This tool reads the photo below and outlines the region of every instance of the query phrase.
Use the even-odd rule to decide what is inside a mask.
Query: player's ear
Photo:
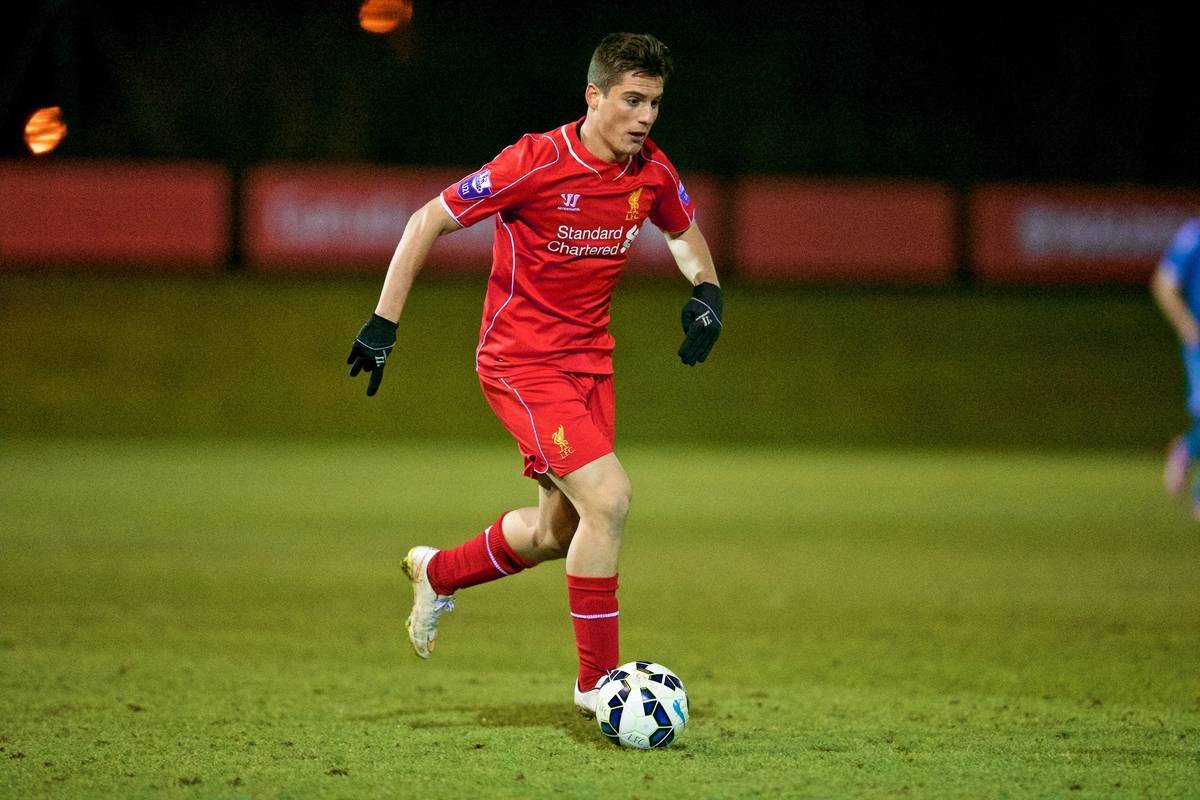
[[[595,84],[589,83],[585,90],[585,101],[590,111],[594,111],[597,109],[600,99],[603,93]]]

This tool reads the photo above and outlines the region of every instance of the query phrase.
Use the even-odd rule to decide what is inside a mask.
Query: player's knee
[[[571,519],[556,520],[552,523],[540,523],[533,529],[533,545],[540,561],[551,560],[565,557],[577,527],[578,517]]]
[[[612,504],[612,514],[619,519],[623,523],[627,516],[630,508],[632,496],[631,488],[627,480],[623,487],[614,497]]]
[[[611,523],[615,523],[618,528],[623,525],[628,513],[631,502],[631,486],[627,478],[623,474],[605,483],[601,490],[596,493],[593,504],[594,511]]]

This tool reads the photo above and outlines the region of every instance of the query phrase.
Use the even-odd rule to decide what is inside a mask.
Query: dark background
[[[612,30],[651,31],[672,47],[677,66],[655,134],[681,169],[719,173],[788,172],[816,176],[887,176],[929,178],[961,184],[1004,179],[1186,186],[1200,183],[1194,28],[1176,14],[1140,6],[1069,8],[1060,6],[876,7],[870,4],[538,3],[424,2],[417,0],[411,25],[381,37],[359,29],[356,2],[91,3],[57,0],[6,12],[0,104],[4,124],[1,156],[22,156],[21,126],[31,109],[62,104],[71,131],[57,155],[221,159],[235,168],[268,160],[462,164],[482,162],[527,130],[544,130],[582,113],[586,65],[598,38]]]
[[[672,47],[678,64],[655,135],[683,172],[934,179],[961,191],[989,180],[1121,182],[1159,186],[1200,186],[1194,44],[1183,20],[1137,7],[1108,15],[1009,5],[972,10],[874,9],[865,4],[712,6],[699,3],[514,5],[417,1],[411,26],[382,37],[360,30],[357,2],[100,4],[63,0],[25,9],[17,25],[3,26],[5,155],[28,159],[19,132],[29,109],[62,103],[71,133],[50,159],[104,157],[220,160],[236,171],[263,161],[476,166],[527,131],[545,130],[582,114],[587,62],[597,41],[610,30],[652,31]],[[736,264],[721,264],[732,323],[704,370],[685,371],[674,357],[685,284],[623,285],[614,305],[623,441],[692,441],[704,419],[703,440],[780,445],[1159,449],[1184,422],[1182,376],[1173,337],[1142,286],[999,289],[968,282],[913,290],[738,285]],[[419,280],[379,403],[368,404],[344,368],[345,350],[376,300],[386,258],[371,275],[318,281],[229,269],[222,280],[27,275],[7,279],[0,297],[0,321],[16,343],[0,355],[0,428],[16,433],[309,436],[487,438],[502,433],[483,405],[472,370],[483,282],[437,284],[435,271]],[[47,318],[63,334],[56,370],[43,370]],[[429,407],[430,397],[466,399]]]

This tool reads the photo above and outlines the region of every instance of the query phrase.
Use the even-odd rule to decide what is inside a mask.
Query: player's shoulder
[[[560,126],[547,131],[526,133],[520,141],[524,147],[544,155],[560,155],[563,149],[563,143],[560,132]]]
[[[642,142],[642,149],[637,152],[637,158],[643,163],[640,172],[644,175],[654,175],[661,181],[668,185],[679,184],[679,172],[671,161],[654,140],[647,137],[646,142]]]
[[[644,142],[640,152],[643,156],[663,159],[667,158],[662,148],[656,143],[654,139],[647,137]]]
[[[643,161],[643,170],[650,170],[660,173],[664,179],[675,181],[679,180],[677,170],[665,153],[652,139],[647,138],[638,154],[638,158]]]
[[[531,132],[523,135],[519,139],[503,149],[496,158],[510,159],[530,166],[543,165],[555,162],[561,157],[561,150],[559,145],[549,133],[537,132]]]

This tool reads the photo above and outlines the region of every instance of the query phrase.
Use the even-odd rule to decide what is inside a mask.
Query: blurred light
[[[359,14],[360,26],[368,32],[381,34],[391,32],[399,26],[404,25],[410,22],[413,14],[413,6],[411,0],[365,0],[360,8]]]
[[[24,131],[26,144],[34,155],[41,155],[53,151],[65,137],[67,132],[67,127],[62,117],[61,107],[53,106],[40,109],[33,113],[27,121]]]

